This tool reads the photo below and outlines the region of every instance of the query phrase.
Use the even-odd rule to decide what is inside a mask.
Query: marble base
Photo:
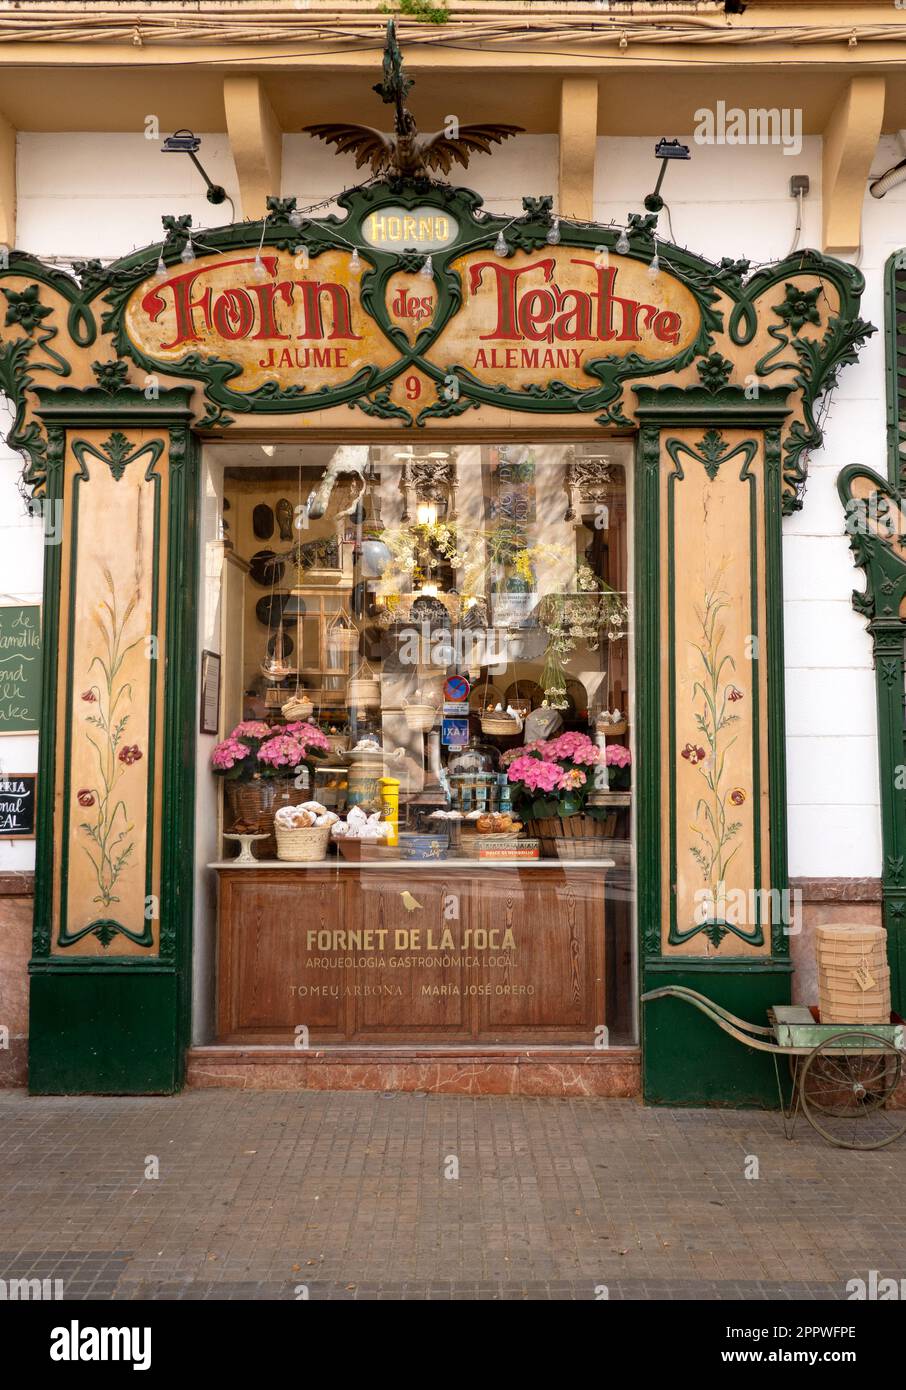
[[[633,1048],[598,1050],[565,1046],[527,1049],[497,1048],[478,1050],[427,1048],[334,1047],[301,1051],[281,1046],[213,1046],[191,1048],[187,1060],[187,1085],[194,1087],[234,1087],[239,1089],[409,1091],[453,1094],[628,1098],[638,1096],[641,1089],[640,1051]]]

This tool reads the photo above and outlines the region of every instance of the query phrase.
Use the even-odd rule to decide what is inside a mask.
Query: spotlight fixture
[[[644,206],[648,212],[659,213],[665,204],[660,193],[668,162],[676,160],[687,160],[691,158],[691,153],[689,147],[681,144],[678,140],[669,140],[662,138],[658,142],[655,148],[655,158],[661,160],[661,168],[654,191],[644,199]]]
[[[201,144],[201,139],[193,134],[190,130],[182,129],[164,139],[161,152],[187,154],[201,175],[207,187],[207,200],[215,205],[223,203],[227,197],[226,191],[222,186],[212,183],[197,157],[197,153]]]

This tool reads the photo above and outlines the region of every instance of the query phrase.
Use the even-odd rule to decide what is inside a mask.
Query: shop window
[[[206,816],[231,838],[210,849],[220,879],[215,1036],[224,1041],[486,1044],[619,1045],[634,1042],[632,837],[633,753],[630,549],[631,447],[612,443],[438,444],[219,446],[207,450],[211,494],[219,498],[219,567],[208,601],[220,604],[219,638],[221,679],[219,735],[203,743]],[[239,835],[258,863],[230,868]]]

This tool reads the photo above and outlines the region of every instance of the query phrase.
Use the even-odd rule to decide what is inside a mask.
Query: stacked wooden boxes
[[[816,927],[820,1019],[822,1023],[862,1024],[890,1022],[890,975],[886,949],[886,932],[882,927],[843,923]]]

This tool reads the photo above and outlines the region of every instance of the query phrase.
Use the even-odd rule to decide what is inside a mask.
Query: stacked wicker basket
[[[885,929],[876,926],[853,924],[835,924],[816,927],[820,1019],[822,1023],[860,1024],[887,1023],[891,1020],[890,974],[887,958]]]

